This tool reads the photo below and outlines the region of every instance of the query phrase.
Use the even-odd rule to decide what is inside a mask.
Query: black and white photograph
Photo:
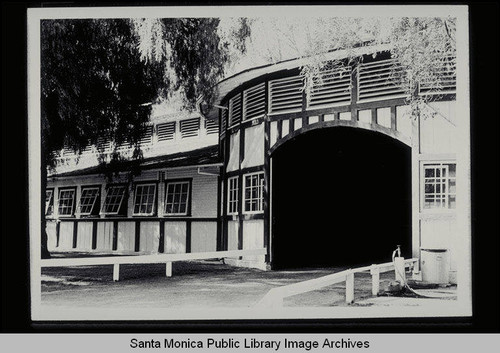
[[[326,6],[42,8],[28,10],[28,83],[29,231],[31,319],[45,321],[335,319],[472,317],[471,179],[468,9],[457,6]]]

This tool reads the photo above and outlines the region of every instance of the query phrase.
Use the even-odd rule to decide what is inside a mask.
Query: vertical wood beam
[[[56,247],[59,247],[60,243],[60,222],[61,224],[60,220],[57,220],[56,223]]]
[[[119,266],[121,265],[117,264],[113,264],[113,281],[119,281]]]
[[[345,295],[346,303],[350,304],[354,302],[354,272],[350,269],[349,269],[346,275],[346,291]]]
[[[165,247],[165,221],[161,220],[159,222],[159,239],[158,252],[160,253],[164,253]]]
[[[134,250],[135,252],[139,252],[140,250],[140,221],[136,221],[135,224],[135,246]]]
[[[190,253],[191,251],[191,242],[192,238],[191,233],[191,220],[186,220],[186,253]]]
[[[396,110],[396,105],[391,105],[390,109],[391,121],[391,130],[396,131],[397,131],[397,127]]]
[[[172,262],[167,262],[166,265],[166,277],[172,277]]]
[[[95,219],[92,223],[93,223],[92,230],[92,248],[94,251],[97,247],[97,235],[98,223]]]
[[[357,66],[352,70],[351,79],[351,121],[357,121],[357,111],[356,106],[357,108],[358,92],[358,76],[359,66]]]
[[[372,125],[376,125],[377,124],[378,116],[377,112],[377,108],[372,108],[371,111],[371,123]]]
[[[217,176],[217,203],[216,212],[217,216],[216,227],[216,250],[218,251],[222,251],[223,247],[222,239],[221,218],[221,191],[222,193],[221,186],[221,175]]]
[[[72,248],[77,248],[77,244],[78,230],[78,223],[75,219],[75,221],[73,221],[73,239]]]
[[[379,292],[380,288],[380,269],[376,265],[372,265],[372,268],[370,269],[370,273],[372,277],[372,294],[373,296],[377,296]]]
[[[113,233],[112,246],[112,250],[117,250],[118,234],[118,221],[113,221]]]

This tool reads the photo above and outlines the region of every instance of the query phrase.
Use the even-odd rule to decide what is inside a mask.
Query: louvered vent
[[[225,134],[226,129],[227,125],[228,113],[228,109],[222,109],[221,112],[221,135]]]
[[[149,126],[144,127],[139,140],[139,144],[140,146],[144,146],[152,144],[153,132],[153,126],[151,125]]]
[[[350,86],[351,82],[351,69],[346,67],[347,68],[338,68],[326,70],[320,73],[317,77],[313,78],[311,90],[308,99],[308,107],[318,107],[342,104],[349,104],[351,97],[351,90]]]
[[[358,74],[358,100],[377,100],[400,97],[404,97],[405,93],[404,90],[399,83],[403,72],[402,68],[398,65],[394,59],[388,59],[370,63],[364,63],[360,64]]]
[[[92,146],[90,142],[82,149],[82,154],[90,154],[92,151]]]
[[[65,143],[64,146],[62,155],[66,157],[66,156],[70,156],[75,154],[74,150],[73,149],[70,145]]]
[[[213,120],[205,119],[205,127],[206,133],[207,135],[214,134],[218,134],[219,130],[219,126],[217,118]]]
[[[191,137],[195,137],[199,135],[200,125],[200,120],[199,118],[196,118],[192,119],[184,120],[180,121],[180,127],[181,137],[184,138]]]
[[[241,120],[242,113],[241,100],[241,93],[230,99],[229,104],[229,127],[232,127],[238,124]]]
[[[169,123],[165,123],[159,124],[157,126],[157,138],[158,142],[160,142],[172,140],[175,138],[175,130],[176,132],[175,126],[175,122],[167,122]]]
[[[97,146],[100,151],[109,151],[111,148],[111,139],[108,137],[99,137],[97,141]]]
[[[434,84],[428,81],[421,82],[419,92],[422,94],[450,93],[456,92],[456,57],[450,57],[440,66],[437,73],[439,79]]]
[[[285,112],[300,111],[302,107],[303,83],[303,78],[299,76],[285,78],[269,81],[269,94],[270,98],[269,109],[269,113]]]
[[[243,96],[243,120],[248,120],[254,118],[263,116],[265,113],[265,84],[264,82],[244,91]]]

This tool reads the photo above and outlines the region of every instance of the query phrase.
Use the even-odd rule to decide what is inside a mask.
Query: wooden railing
[[[113,281],[119,281],[119,268],[120,264],[141,264],[166,263],[166,277],[172,277],[172,262],[178,261],[195,260],[214,259],[232,257],[265,255],[267,252],[266,248],[259,249],[237,250],[193,253],[171,254],[158,254],[150,255],[128,256],[89,257],[85,258],[74,258],[52,259],[47,259],[41,260],[41,268],[52,267],[64,267],[85,266],[108,265],[113,265]]]
[[[271,289],[256,305],[258,307],[282,307],[284,298],[316,290],[339,283],[346,282],[345,295],[345,301],[350,304],[354,302],[354,274],[369,271],[372,277],[372,295],[376,296],[378,294],[380,285],[380,274],[396,269],[393,262],[380,264],[368,266],[347,270],[318,278]],[[405,259],[405,267],[415,268],[418,264],[418,258]]]

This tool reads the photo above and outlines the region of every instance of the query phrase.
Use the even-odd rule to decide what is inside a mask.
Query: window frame
[[[166,179],[164,182],[164,195],[163,202],[164,200],[163,207],[163,216],[166,217],[187,217],[191,216],[192,196],[192,178],[185,178],[183,179]],[[186,209],[184,213],[167,213],[167,208],[168,186],[171,184],[187,184],[188,186],[187,196],[186,203]]]
[[[243,174],[243,182],[242,195],[243,193],[242,200],[242,214],[260,214],[264,212],[264,192],[265,178],[265,174],[262,170],[257,172]],[[260,205],[258,210],[246,210],[246,203],[247,199],[246,195],[247,183],[247,177],[251,177],[255,175],[262,175],[261,184],[256,186],[260,189],[260,195],[257,199]],[[254,199],[249,199],[252,200]]]
[[[128,197],[128,184],[124,183],[118,183],[116,184],[110,184],[106,185],[105,189],[106,193],[102,202],[101,208],[100,211],[100,215],[109,216],[126,216],[127,212],[124,213],[126,214],[121,213],[121,212],[124,207],[124,201],[126,206],[127,204],[126,200]],[[116,212],[105,212],[106,201],[108,196],[109,191],[111,188],[115,188],[118,187],[123,187],[124,189],[123,195],[120,202],[119,206]],[[127,206],[125,209],[129,208]]]
[[[54,216],[55,208],[55,202],[54,198],[55,194],[55,188],[46,188],[46,196],[47,194],[47,192],[51,192],[51,195],[48,204],[47,203],[47,196],[46,197],[45,212],[45,216],[50,218]],[[48,212],[48,211],[51,205],[52,207],[52,211],[49,215]]]
[[[155,216],[157,212],[158,188],[158,182],[156,181],[140,181],[142,182],[138,182],[134,183],[134,194],[132,212],[132,216],[142,216],[142,217],[146,216],[150,217],[151,216]],[[138,187],[142,187],[144,186],[154,186],[154,195],[153,199],[152,212],[148,213],[136,213],[135,211],[137,196],[137,191]]]
[[[420,213],[451,213],[455,212],[456,208],[456,174],[457,162],[452,160],[430,160],[428,161],[421,161],[420,171],[421,175],[420,186]],[[436,207],[425,208],[426,193],[425,189],[426,183],[426,178],[425,174],[426,170],[430,167],[439,168],[443,168],[445,165],[447,169],[447,174],[444,181],[446,188],[446,192],[440,192],[441,197],[445,200],[442,203],[446,206]],[[449,170],[448,166],[451,164],[455,166],[455,176],[450,178],[449,174]],[[451,193],[449,192],[449,188],[450,180],[455,180],[455,192]],[[455,207],[450,209],[449,205],[449,196],[455,196]],[[434,179],[438,178],[443,179],[442,175],[439,177],[433,176],[435,177],[428,177]],[[434,192],[435,197],[437,197],[436,192]],[[434,203],[436,200],[434,198]]]
[[[77,213],[79,216],[88,217],[98,217],[100,213],[95,211],[96,209],[100,211],[100,207],[96,208],[96,203],[100,206],[102,193],[102,186],[100,185],[86,185],[81,187],[79,201],[78,201],[76,209],[77,209]],[[92,206],[90,212],[82,213],[81,210],[81,200],[83,195],[83,191],[87,189],[97,189],[97,194]]]
[[[227,202],[227,215],[238,215],[239,213],[240,189],[239,184],[239,176],[232,176],[234,177],[229,177],[227,180],[227,191],[228,195]],[[236,186],[235,190],[231,188],[233,179],[236,183]],[[235,200],[230,197],[233,195],[237,196]],[[230,206],[235,205],[235,210],[231,211],[232,207]]]
[[[57,213],[58,217],[69,218],[75,217],[75,213],[76,201],[75,203],[76,195],[76,187],[59,187],[58,190],[57,211]],[[72,191],[73,193],[71,209],[71,213],[69,214],[61,214],[60,210],[61,204],[60,205],[61,197],[61,192],[63,192],[64,191]]]

